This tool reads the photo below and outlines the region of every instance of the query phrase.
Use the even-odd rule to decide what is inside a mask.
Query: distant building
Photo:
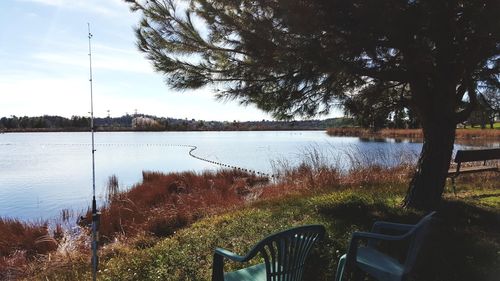
[[[151,118],[145,117],[136,117],[132,119],[132,128],[142,129],[146,128],[150,128],[159,126],[159,123],[155,120]]]

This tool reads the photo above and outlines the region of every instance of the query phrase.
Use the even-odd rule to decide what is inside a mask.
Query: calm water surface
[[[314,147],[325,156],[325,161],[334,162],[346,169],[351,164],[345,153],[363,154],[365,159],[373,159],[390,165],[390,161],[380,155],[400,151],[419,152],[422,145],[418,143],[388,141],[382,142],[365,141],[351,137],[328,137],[324,131],[267,131],[265,132],[100,132],[95,134],[96,150],[96,189],[98,200],[102,202],[107,181],[110,175],[117,175],[121,188],[131,187],[142,180],[142,171],[160,171],[165,172],[217,170],[219,166],[195,159],[188,155],[189,148],[178,145],[194,145],[199,148],[194,152],[197,156],[227,164],[272,174],[276,162],[286,162],[294,166],[304,157],[304,153]],[[77,211],[85,210],[91,201],[92,187],[90,133],[0,133],[0,217],[16,217],[24,220],[49,219],[58,217],[62,209],[71,209]]]

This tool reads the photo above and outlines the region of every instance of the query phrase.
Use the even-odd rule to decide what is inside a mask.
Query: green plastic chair
[[[244,256],[240,256],[222,248],[216,248],[214,253],[213,264],[212,281],[300,281],[302,278],[305,261],[314,243],[324,237],[325,229],[322,225],[307,225],[289,229],[284,231],[273,234],[263,239],[256,245]],[[259,264],[232,272],[223,273],[224,258],[237,262],[247,262],[259,254],[264,258],[264,263]]]
[[[361,278],[363,274],[367,274],[376,280],[383,281],[402,281],[407,280],[409,274],[414,266],[419,250],[428,231],[432,218],[436,212],[431,212],[414,225],[408,224],[403,224],[379,221],[374,223],[371,232],[354,232],[351,239],[347,254],[344,254],[339,261],[335,280],[340,281],[349,276],[349,273],[353,273],[356,280]],[[406,239],[410,242],[405,260],[402,264],[396,259],[377,250],[378,242],[383,241],[401,241]],[[390,230],[400,234],[394,235],[380,234],[385,230]],[[367,240],[366,246],[360,246],[360,240]]]

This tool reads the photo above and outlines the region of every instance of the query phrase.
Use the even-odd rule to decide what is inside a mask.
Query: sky
[[[137,50],[133,27],[139,23],[140,14],[130,12],[128,5],[121,0],[0,0],[0,117],[54,115],[69,117],[74,116],[89,116],[90,106],[89,62],[88,49],[88,23],[90,23],[91,33],[94,109],[94,116],[104,117],[110,114],[112,118],[135,112],[165,117],[223,121],[231,121],[272,120],[271,116],[253,106],[242,106],[235,102],[217,102],[210,88],[193,91],[176,91],[169,88],[164,82],[164,77],[159,73],[154,72],[150,62]],[[335,112],[328,117],[339,116],[339,112]]]

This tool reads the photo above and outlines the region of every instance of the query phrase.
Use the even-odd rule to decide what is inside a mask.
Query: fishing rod
[[[95,150],[95,142],[94,135],[95,131],[94,126],[93,101],[92,68],[91,41],[92,35],[90,31],[90,23],[88,23],[88,30],[89,54],[89,75],[90,89],[91,125],[90,123],[92,140],[91,144],[92,154],[92,216],[92,239],[91,244],[92,256],[91,260],[92,266],[92,280],[95,281],[97,276],[98,260],[97,249],[98,251],[99,234],[100,212],[97,211],[97,207],[95,193]]]

